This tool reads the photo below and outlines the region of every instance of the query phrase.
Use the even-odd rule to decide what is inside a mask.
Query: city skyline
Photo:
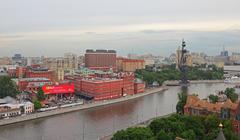
[[[0,23],[0,40],[1,56],[11,56],[15,53],[21,53],[26,56],[39,56],[43,55],[50,56],[60,56],[66,52],[77,52],[77,54],[83,54],[86,49],[116,49],[120,55],[125,55],[129,53],[135,53],[139,54],[148,53],[152,53],[156,55],[168,56],[177,49],[181,42],[182,38],[185,38],[187,45],[192,52],[205,52],[211,55],[217,55],[224,45],[227,50],[234,52],[240,52],[240,41],[238,38],[240,34],[240,21],[239,10],[237,6],[240,2],[235,0],[224,0],[220,2],[216,0],[210,1],[205,0],[196,2],[189,0],[183,2],[175,0],[165,1],[164,0],[147,2],[141,1],[112,1],[108,0],[100,1],[78,1],[74,0],[68,1],[43,1],[35,2],[28,0],[20,1],[0,1],[0,14],[3,22]]]

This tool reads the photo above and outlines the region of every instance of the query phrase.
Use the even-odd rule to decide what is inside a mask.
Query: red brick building
[[[54,79],[54,71],[50,70],[27,70],[26,73],[26,78],[39,78],[37,77],[47,78],[51,80],[52,81],[54,81],[55,77]]]
[[[143,93],[145,90],[145,84],[143,83],[134,83],[134,94],[141,93]]]
[[[82,82],[82,88],[81,92],[82,92],[94,97],[94,100],[104,100],[118,98],[122,96],[123,84],[122,85],[123,80],[121,79],[99,79],[95,78],[97,79],[83,79]]]
[[[101,70],[106,71],[111,69],[116,70],[116,51],[114,50],[99,50],[93,51],[95,50],[86,50],[85,57],[85,66],[90,69]]]
[[[111,77],[107,76],[108,78],[104,76],[98,77],[98,75],[86,78],[79,75],[69,76],[65,76],[65,80],[67,80],[73,82],[75,86],[75,91],[80,94],[85,96],[86,95],[89,97],[93,97],[94,100],[103,100],[117,98],[128,95],[136,94],[139,93],[144,92],[144,88],[145,88],[144,84],[138,83],[135,84],[135,87],[134,85],[135,77],[134,73],[129,72],[127,73],[119,73],[116,75]],[[134,88],[136,87],[137,89]]]
[[[27,67],[17,67],[16,70],[16,77],[19,78],[26,78],[26,75]]]
[[[126,95],[130,95],[134,94],[134,85],[135,77],[134,73],[130,72],[125,72],[127,73],[119,73],[118,76],[119,79],[123,79],[123,94]]]
[[[18,89],[21,91],[36,91],[42,86],[45,84],[47,84],[51,83],[51,80],[46,78],[22,78],[18,80],[17,83]]]

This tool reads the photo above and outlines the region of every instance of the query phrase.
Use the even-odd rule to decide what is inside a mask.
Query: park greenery
[[[176,110],[178,114],[184,114],[184,107],[186,103],[187,99],[187,92],[186,92],[182,91],[184,92],[178,93],[178,98],[179,100],[176,106]]]
[[[7,96],[16,97],[16,96],[19,92],[16,85],[14,81],[13,82],[9,76],[0,76],[0,98],[3,98]]]
[[[36,96],[37,94],[37,99],[34,100],[34,106],[36,110],[41,108],[42,107],[41,102],[41,101],[45,100],[44,90],[43,92],[42,88],[40,88],[37,93]]]
[[[234,88],[226,88],[224,92],[221,92],[226,95],[226,97],[232,101],[232,102],[236,102],[238,99],[238,94],[236,93]],[[219,97],[216,95],[210,94],[208,97],[211,103],[215,103],[218,102]]]
[[[36,110],[41,108],[42,106],[40,101],[39,100],[35,100],[34,103],[34,107]]]
[[[236,93],[234,88],[226,88],[225,92],[224,93],[227,97],[228,98],[233,102],[236,102],[238,99],[238,94]]]
[[[37,99],[41,101],[45,100],[44,90],[43,92],[42,88],[40,88],[37,93]]]
[[[222,123],[224,127],[223,126],[222,130],[227,140],[237,140],[237,136],[234,134],[232,126],[230,120],[219,120],[215,115],[211,115],[206,117],[194,116],[187,116],[176,114],[174,114],[169,117],[165,118],[160,118],[156,119],[149,124],[148,126],[144,127],[138,127],[128,128],[125,130],[121,130],[117,132],[113,135],[112,140],[173,140],[177,137],[179,137],[188,140],[212,140],[216,139],[217,136],[220,131],[219,124]]]
[[[162,85],[164,81],[169,80],[180,80],[181,76],[180,70],[176,69],[176,65],[172,64],[174,65],[166,66],[162,67],[157,70],[151,67],[146,67],[146,69],[138,70],[136,70],[136,77],[141,79],[143,80],[149,85],[153,84],[155,81],[159,83],[159,85]],[[224,73],[222,68],[219,68],[214,65],[210,65],[208,66],[204,65],[200,65],[202,66],[188,67],[188,71],[187,75],[189,80],[212,80],[223,79],[223,75]]]
[[[211,103],[215,103],[218,102],[218,96],[216,95],[210,94],[208,97]]]

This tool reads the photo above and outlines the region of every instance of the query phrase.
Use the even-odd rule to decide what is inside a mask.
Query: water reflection
[[[176,111],[175,107],[178,100],[178,94],[182,91],[181,87],[170,87],[170,89],[162,93],[158,93],[150,95],[129,101],[111,105],[74,112],[31,121],[5,126],[0,127],[0,140],[4,139],[9,140],[76,140],[96,140],[100,137],[110,134],[120,129],[126,128],[134,124],[150,119],[154,117],[168,114]],[[193,84],[188,87],[187,92],[189,94],[198,94],[200,98],[204,98],[213,93],[217,90],[223,90],[231,85],[226,85],[222,83],[217,84]]]

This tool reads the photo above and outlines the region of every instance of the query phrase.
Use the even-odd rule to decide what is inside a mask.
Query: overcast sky
[[[73,52],[79,54],[83,54],[85,49],[116,49],[120,55],[125,55],[128,53],[139,53],[137,54],[150,53],[166,56],[173,52],[180,44],[183,37],[187,42],[188,48],[192,51],[201,51],[213,55],[219,53],[223,46],[231,51],[236,51],[240,52],[240,0],[37,0],[0,0],[0,56],[11,56],[15,53],[21,53],[26,56],[39,56],[43,55],[48,56],[61,56],[65,52]]]

